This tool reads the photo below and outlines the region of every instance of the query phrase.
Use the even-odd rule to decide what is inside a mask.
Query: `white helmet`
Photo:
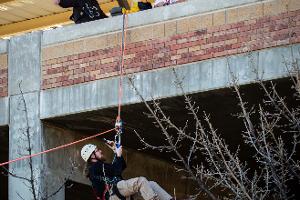
[[[81,156],[85,162],[87,162],[91,155],[95,150],[97,148],[96,145],[90,144],[86,144],[81,150]]]

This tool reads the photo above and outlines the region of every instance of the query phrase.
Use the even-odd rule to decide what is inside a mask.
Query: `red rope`
[[[3,166],[8,165],[8,164],[23,160],[30,158],[35,157],[39,155],[45,154],[53,151],[68,147],[72,145],[74,145],[82,142],[88,140],[95,138],[101,135],[105,134],[114,130],[116,129],[111,129],[106,131],[105,131],[82,139],[69,143],[59,146],[53,148],[37,153],[30,155],[25,156],[18,158],[2,163],[0,163],[0,167]]]
[[[122,35],[121,52],[121,57],[120,74],[119,85],[118,102],[118,113],[117,120],[121,120],[121,109],[122,99],[123,91],[122,86],[124,70],[124,59],[126,47],[126,38],[127,20],[127,16],[125,12],[123,15],[123,20]]]
[[[120,75],[119,84],[118,103],[118,113],[117,120],[121,120],[121,113],[122,95],[123,94],[122,87],[123,77],[124,71],[123,73],[124,64],[124,60],[126,45],[126,37],[127,21],[127,17],[126,13],[124,14],[123,15],[123,22],[122,35],[121,56]],[[99,136],[112,131],[116,129],[115,128],[104,132],[99,133],[89,137],[84,138],[80,140],[76,141],[66,144],[53,148],[37,153],[30,155],[25,156],[18,158],[2,163],[0,163],[0,167],[3,166],[19,161],[34,157],[64,148],[68,147],[75,144],[91,139]]]

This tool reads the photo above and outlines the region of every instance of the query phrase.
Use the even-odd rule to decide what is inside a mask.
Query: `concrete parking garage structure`
[[[182,92],[172,84],[175,80],[173,72],[174,68],[182,78],[185,92],[192,95],[203,108],[217,114],[216,123],[222,126],[221,118],[227,125],[236,104],[229,88],[231,80],[231,72],[237,76],[239,84],[244,85],[246,91],[258,92],[253,83],[257,74],[253,73],[253,66],[256,66],[263,80],[272,80],[285,83],[282,92],[288,89],[287,73],[284,59],[291,60],[299,59],[300,23],[300,5],[298,0],[285,1],[281,0],[264,1],[252,0],[227,0],[191,1],[132,14],[128,15],[128,24],[125,61],[125,73],[134,74],[135,85],[147,101],[153,98],[162,99],[167,110],[176,114],[183,112],[184,108],[180,107]],[[34,152],[60,145],[113,127],[118,103],[117,91],[119,78],[118,73],[122,17],[115,17],[78,25],[72,25],[46,31],[38,31],[0,41],[0,67],[1,71],[0,94],[0,127],[9,126],[9,160],[26,153],[26,145],[19,142],[23,136],[20,130],[26,126],[26,118],[19,104],[22,98],[21,90],[26,101],[29,124],[34,134],[32,140]],[[187,196],[193,188],[192,183],[180,181],[180,177],[172,170],[173,166],[167,156],[149,151],[138,152],[139,145],[136,137],[130,133],[134,129],[153,142],[157,142],[161,139],[158,132],[151,126],[151,122],[141,115],[145,108],[125,77],[123,92],[124,117],[128,133],[123,137],[127,160],[132,166],[125,176],[142,175],[155,179],[170,192],[175,186],[179,196]],[[34,159],[35,172],[38,179],[39,191],[54,191],[58,181],[70,172],[70,162],[66,157],[82,165],[72,175],[71,180],[83,184],[89,184],[81,172],[83,164],[80,160],[79,151],[81,144],[67,149]],[[9,176],[9,199],[17,199],[17,190],[25,198],[30,198],[32,194],[20,180]],[[28,175],[27,161],[22,161],[10,165],[10,169],[23,176]],[[226,134],[239,134],[238,126],[233,119],[231,126],[238,129],[227,129]],[[65,199],[65,189],[53,198],[58,199]],[[215,105],[229,110],[219,113]],[[255,95],[257,101],[261,96]],[[100,145],[101,141],[93,140]],[[137,163],[148,163],[143,166]]]

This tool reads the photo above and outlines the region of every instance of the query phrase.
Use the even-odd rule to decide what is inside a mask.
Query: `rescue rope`
[[[0,167],[3,166],[19,161],[34,157],[54,151],[71,146],[82,142],[88,140],[92,139],[105,134],[115,130],[115,128],[102,132],[96,134],[79,140],[69,143],[59,146],[53,148],[37,153],[21,157],[15,159],[2,163],[0,163]]]
[[[122,103],[123,89],[123,82],[124,66],[124,62],[126,43],[126,38],[127,20],[127,16],[125,12],[123,15],[122,29],[122,33],[121,50],[121,60],[119,70],[119,75],[120,73],[119,80],[119,85],[118,102],[118,113],[117,120],[121,120],[121,107]]]
[[[126,42],[127,16],[125,12],[123,15],[122,34],[121,55],[121,60],[119,70],[120,75],[119,77],[119,81],[118,102],[118,111],[117,122],[121,122],[121,107],[122,103],[123,87],[124,62],[125,50],[126,46]],[[82,142],[88,140],[95,138],[101,135],[105,134],[114,130],[117,130],[119,139],[119,144],[120,146],[121,139],[122,127],[118,129],[114,128],[85,138],[69,143],[49,149],[44,151],[29,155],[21,157],[2,163],[0,163],[0,167],[3,166],[19,161],[27,159],[34,157],[54,151],[68,147]]]
[[[127,19],[126,10],[123,14],[122,23],[122,32],[121,49],[120,63],[119,72],[119,82],[118,101],[118,114],[116,120],[115,127],[117,134],[116,132],[115,139],[116,147],[122,146],[121,145],[121,137],[123,129],[123,125],[121,117],[121,110],[123,91],[123,83],[124,65],[124,61],[126,46],[126,37],[127,23]]]

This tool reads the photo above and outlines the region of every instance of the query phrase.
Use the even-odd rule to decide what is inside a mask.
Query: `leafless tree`
[[[67,182],[75,171],[77,167],[78,167],[76,163],[70,160],[70,168],[69,172],[61,182],[56,184],[58,185],[57,189],[52,192],[48,195],[47,189],[43,190],[39,187],[38,180],[40,180],[39,176],[35,174],[36,168],[33,163],[33,159],[30,156],[33,155],[32,146],[32,135],[34,135],[33,131],[29,124],[29,118],[27,105],[21,85],[21,81],[19,84],[19,88],[21,95],[19,105],[19,110],[24,112],[25,120],[26,124],[25,128],[20,129],[23,135],[21,139],[23,144],[27,144],[25,148],[27,152],[26,156],[29,156],[28,160],[29,177],[27,176],[19,175],[16,173],[3,166],[2,167],[3,170],[2,175],[7,176],[11,176],[18,179],[22,180],[24,184],[32,194],[33,200],[46,200],[52,198],[64,188]],[[25,200],[21,194],[17,193],[18,197],[23,200]],[[24,148],[23,146],[19,148]]]
[[[243,137],[245,145],[255,151],[254,157],[257,166],[254,170],[245,162],[241,160],[238,149],[234,152],[222,137],[222,130],[218,130],[213,127],[210,119],[210,115],[205,112],[199,112],[199,108],[192,98],[185,93],[182,80],[174,68],[175,86],[180,89],[184,97],[185,108],[187,111],[188,115],[192,116],[193,121],[186,121],[185,126],[181,126],[172,121],[172,116],[168,116],[157,99],[152,98],[151,102],[146,101],[135,85],[134,80],[134,76],[130,76],[128,80],[136,93],[145,104],[149,113],[146,115],[153,120],[155,124],[160,130],[166,142],[159,146],[150,142],[145,140],[137,131],[136,134],[145,148],[166,152],[171,152],[173,156],[173,160],[181,166],[177,170],[186,172],[187,177],[195,182],[198,186],[197,191],[191,198],[198,198],[202,195],[207,196],[211,199],[291,199],[295,198],[289,189],[289,184],[293,181],[300,185],[300,176],[299,160],[296,156],[300,141],[300,127],[299,96],[300,92],[299,67],[297,60],[293,59],[285,63],[293,83],[294,97],[298,104],[290,106],[285,102],[285,98],[280,96],[276,89],[276,85],[271,82],[266,83],[260,79],[249,52],[250,63],[254,68],[254,73],[257,73],[257,82],[265,93],[265,97],[258,106],[249,107],[240,91],[237,79],[232,72],[232,86],[237,95],[241,112],[237,115],[243,122],[245,127],[245,131],[241,133]],[[188,150],[183,150],[181,146],[189,146]],[[287,138],[292,138],[292,145],[289,143]],[[230,62],[227,62],[230,69]],[[199,159],[199,157],[204,157],[204,159]]]
[[[264,188],[268,193],[268,195],[276,199],[288,199],[293,198],[293,194],[289,194],[290,192],[288,184],[290,181],[295,180],[299,183],[300,179],[300,174],[299,161],[296,157],[300,141],[300,127],[299,96],[300,92],[299,87],[299,80],[300,71],[297,59],[294,59],[292,47],[291,50],[292,59],[287,60],[283,57],[285,66],[290,76],[292,83],[294,92],[293,96],[297,104],[293,106],[287,104],[285,97],[282,97],[277,90],[276,85],[271,81],[268,83],[263,82],[257,75],[257,82],[264,92],[265,97],[259,105],[257,109],[248,108],[247,104],[243,99],[238,86],[236,77],[232,76],[234,82],[233,86],[239,100],[242,112],[240,116],[243,120],[246,130],[243,135],[246,143],[255,150],[256,153],[255,158],[263,174],[267,174],[264,178],[265,183]],[[258,123],[253,122],[254,115],[258,115],[259,121]],[[256,67],[253,66],[254,73],[259,74]]]

